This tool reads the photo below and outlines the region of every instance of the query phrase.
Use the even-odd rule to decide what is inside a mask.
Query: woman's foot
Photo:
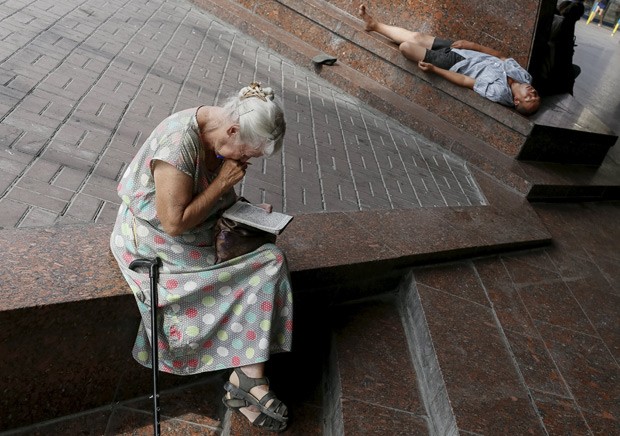
[[[360,17],[365,23],[365,30],[367,31],[371,31],[375,30],[377,23],[377,22],[373,17],[368,14],[366,10],[366,6],[363,4],[359,6],[358,13]]]
[[[268,380],[265,378],[257,378],[248,376],[241,368],[236,368],[231,374],[228,382],[225,386],[227,393],[224,398],[224,402],[228,407],[241,413],[254,425],[272,431],[280,431],[286,428],[287,422],[287,408],[269,389]]]
[[[239,411],[245,415],[250,422],[254,422],[259,415],[260,411],[257,406],[251,405],[252,406],[240,408]],[[269,385],[260,385],[250,389],[249,393],[251,394],[259,400],[269,391]],[[239,387],[240,383],[239,377],[235,371],[230,374],[229,380],[234,386]],[[227,398],[231,399],[231,392],[227,393]],[[267,404],[270,405],[272,401]]]

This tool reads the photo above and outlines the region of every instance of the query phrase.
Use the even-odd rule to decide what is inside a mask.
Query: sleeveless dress
[[[215,252],[212,244],[213,228],[220,211],[233,203],[237,197],[232,189],[221,198],[203,223],[179,236],[173,237],[164,232],[155,210],[155,187],[151,169],[152,160],[163,160],[193,178],[195,194],[201,193],[217,175],[204,167],[204,153],[196,117],[198,107],[174,113],[159,124],[143,145],[126,170],[117,190],[122,201],[110,242],[111,250],[135,297],[141,316],[141,321],[133,350],[133,357],[144,366],[151,367],[150,281],[147,270],[131,271],[128,266],[133,259],[160,257],[162,262],[158,284],[158,313],[157,320],[159,359],[159,370],[170,373],[184,375],[247,365],[266,361],[271,353],[290,351],[292,339],[292,295],[288,270],[284,255],[274,244],[266,244],[249,254],[215,265]]]

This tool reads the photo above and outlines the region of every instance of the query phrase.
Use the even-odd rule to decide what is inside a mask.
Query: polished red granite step
[[[429,401],[429,414],[433,423],[441,430],[440,434],[457,434],[462,431],[477,434],[545,434],[541,421],[529,398],[529,392],[510,349],[506,343],[505,334],[474,268],[470,261],[414,270],[400,288],[401,301],[405,309],[407,330],[412,340],[412,351],[423,379],[422,390]]]
[[[221,431],[221,404],[220,399],[223,392],[224,373],[203,375],[188,380],[160,373],[160,425],[162,434],[184,434],[218,435]],[[80,434],[103,435],[153,435],[153,404],[149,394],[121,400],[112,401],[105,406],[83,410],[79,413],[68,415],[59,414],[50,419],[10,430],[8,434],[15,436],[35,436],[42,435],[71,436]],[[131,386],[135,381],[129,382],[128,377],[139,379],[144,388],[143,393],[150,393],[150,371],[142,367],[138,372],[123,375],[120,385],[114,387],[121,391],[127,386]],[[44,399],[36,397],[26,399],[33,406],[44,406]],[[57,388],[68,390],[66,384]],[[92,387],[78,386],[83,389],[92,389]]]
[[[456,89],[443,81],[428,82],[429,78],[408,63],[393,45],[381,38],[364,32],[353,11],[337,9],[338,2],[285,0],[255,3],[229,0],[193,0],[196,4],[299,64],[313,69],[311,58],[323,52],[339,57],[337,64],[314,69],[318,75],[405,124],[510,187],[537,201],[558,201],[620,198],[620,175],[615,168],[598,170],[596,166],[603,159],[616,136],[585,108],[569,96],[558,97],[546,103],[541,111],[529,120],[508,109],[482,99],[467,90]],[[543,163],[546,161],[585,163],[589,166]],[[418,102],[408,94],[420,92],[422,101]],[[515,159],[522,152],[522,158],[543,161],[539,162]],[[450,119],[456,113],[464,119]],[[390,10],[398,7],[390,4]]]
[[[401,301],[408,314],[405,318],[423,398],[435,398],[429,410],[430,421],[450,424],[448,411],[453,413],[453,426],[445,425],[441,435],[457,430],[465,434],[617,434],[619,429],[620,406],[618,402],[620,371],[617,364],[620,347],[617,313],[620,306],[620,285],[617,250],[611,249],[618,237],[617,226],[612,225],[620,210],[617,202],[574,204],[541,204],[534,207],[553,235],[554,243],[549,247],[412,269],[411,274],[400,286]]]
[[[427,413],[418,388],[416,372],[412,363],[409,348],[399,313],[392,294],[384,298],[338,306],[332,309],[333,328],[332,345],[326,377],[325,408],[326,434],[357,436],[363,434],[402,435],[417,435],[434,434],[430,431]]]
[[[512,111],[476,97],[473,101],[462,102],[462,98],[473,97],[466,90],[454,89],[455,95],[450,95],[443,90],[449,84],[432,80],[400,55],[396,47],[363,31],[360,21],[326,2],[310,1],[262,2],[258,8],[247,2],[224,0],[193,0],[197,5],[286,56],[298,64],[313,69],[312,58],[323,52],[339,58],[334,67],[323,67],[316,70],[318,75],[444,146],[448,149],[464,133],[483,140],[487,143],[503,143],[502,148],[514,154],[518,151],[514,146],[520,135],[527,133],[529,122],[521,116],[514,117]],[[509,119],[511,124],[508,129],[500,129],[488,114],[481,117],[481,107],[488,107],[487,112],[494,116],[501,114]]]

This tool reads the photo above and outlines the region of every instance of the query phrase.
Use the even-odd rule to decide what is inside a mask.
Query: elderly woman
[[[280,150],[285,130],[283,111],[274,100],[272,90],[253,83],[220,107],[203,106],[177,112],[160,123],[148,138],[127,169],[118,187],[122,202],[111,239],[111,249],[135,296],[142,318],[132,355],[142,365],[150,367],[150,298],[148,277],[129,268],[132,259],[159,256],[162,260],[158,285],[159,315],[157,321],[160,371],[181,375],[233,368],[223,400],[227,407],[242,413],[255,425],[273,431],[282,431],[287,425],[287,408],[270,390],[264,374],[264,363],[272,353],[290,351],[292,338],[292,296],[287,266],[282,252],[274,244],[266,244],[250,253],[216,265],[213,241],[213,229],[220,212],[230,206],[237,198],[233,188],[244,176],[250,158],[268,156]]]

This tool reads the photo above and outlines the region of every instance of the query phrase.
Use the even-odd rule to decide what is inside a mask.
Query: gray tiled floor
[[[255,163],[238,190],[252,201],[272,203],[276,209],[292,213],[484,204],[483,198],[465,163],[407,128],[373,110],[309,72],[297,66],[183,0],[127,1],[115,0],[100,4],[94,1],[0,1],[0,152],[0,227],[24,227],[80,222],[112,222],[119,202],[115,192],[117,181],[139,146],[158,122],[174,111],[203,104],[217,104],[253,79],[273,87],[285,106],[288,128],[283,155]]]
[[[599,28],[595,25],[586,25],[585,19],[576,23],[576,44],[573,62],[581,67],[582,72],[575,82],[574,97],[587,106],[600,117],[603,122],[613,129],[616,133],[620,133],[620,74],[617,74],[620,63],[620,32],[611,37],[611,29],[604,27]]]

